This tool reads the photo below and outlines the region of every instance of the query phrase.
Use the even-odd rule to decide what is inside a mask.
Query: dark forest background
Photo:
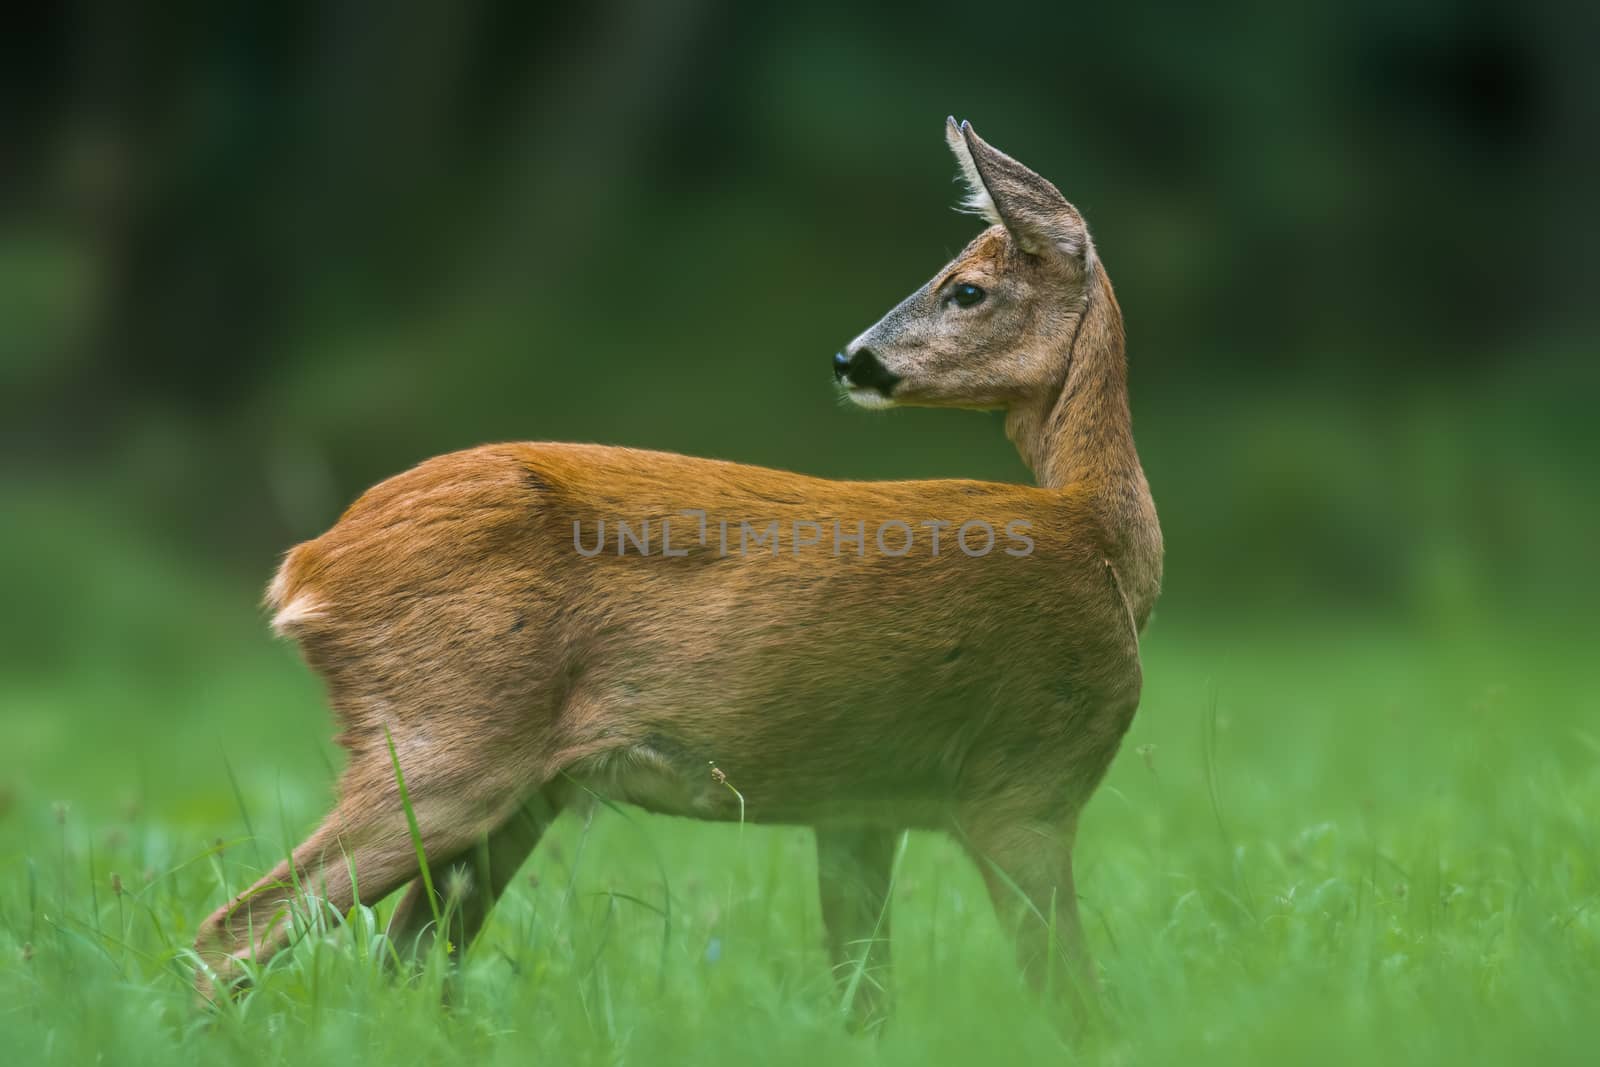
[[[319,532],[365,486],[435,452],[497,439],[582,439],[688,451],[842,477],[1027,477],[994,416],[910,411],[876,419],[837,405],[828,356],[928,275],[969,237],[940,128],[950,112],[1055,181],[1089,218],[1128,318],[1136,429],[1168,535],[1167,615],[1280,621],[1304,612],[1394,615],[1424,625],[1517,611],[1548,619],[1583,610],[1594,584],[1596,397],[1597,102],[1592,11],[1549,5],[1366,0],[1324,5],[872,5],[824,0],[793,6],[619,0],[594,4],[43,4],[16,8],[0,41],[0,424],[8,646],[21,670],[60,667],[89,586],[163,593],[129,576],[147,552],[254,592],[286,545]]]

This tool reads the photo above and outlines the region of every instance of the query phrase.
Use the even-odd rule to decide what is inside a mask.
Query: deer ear
[[[959,124],[951,115],[947,120],[945,131],[946,141],[961,170],[961,177],[967,188],[967,193],[957,210],[982,217],[991,224],[1002,224],[1002,219],[977,168],[964,133],[968,126],[965,122]]]
[[[1024,252],[1037,255],[1052,252],[1077,260],[1087,260],[1093,249],[1083,218],[1051,182],[984,142],[968,122],[956,123],[953,117],[947,120],[946,138],[963,171],[970,192],[963,208],[1005,227]]]

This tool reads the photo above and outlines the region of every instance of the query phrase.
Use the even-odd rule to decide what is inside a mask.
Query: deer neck
[[[1142,628],[1160,586],[1161,536],[1152,499],[1134,443],[1127,391],[1125,340],[1120,310],[1105,271],[1096,264],[1067,347],[1059,386],[1012,405],[1007,412],[1007,432],[1042,487],[1084,493],[1098,506],[1105,533],[1107,558],[1116,570],[1137,625]]]

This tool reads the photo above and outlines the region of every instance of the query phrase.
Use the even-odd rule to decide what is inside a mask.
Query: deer
[[[446,935],[452,958],[464,952],[555,815],[607,799],[670,815],[814,827],[824,939],[838,974],[869,969],[846,1013],[859,1021],[887,1011],[888,906],[898,845],[905,830],[944,831],[977,863],[1031,985],[1093,991],[1099,978],[1086,946],[1072,864],[1079,818],[1127,732],[1141,696],[1140,638],[1161,588],[1163,542],[1154,504],[1132,437],[1122,314],[1083,217],[1052,184],[950,118],[944,132],[983,230],[944,268],[831,358],[836,388],[860,407],[928,406],[1004,411],[1005,428],[1037,485],[962,480],[838,481],[712,459],[594,444],[498,443],[435,457],[366,491],[324,535],[289,550],[265,594],[275,631],[293,640],[324,683],[348,756],[332,811],[285,860],[202,922],[195,945],[197,993],[211,1001],[244,984],[247,960],[263,961],[290,943],[296,887],[311,887],[339,913],[406,890],[390,918],[389,937],[420,952]],[[443,913],[436,885],[455,886]]]

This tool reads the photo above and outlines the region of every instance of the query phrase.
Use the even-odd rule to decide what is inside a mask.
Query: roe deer
[[[1006,410],[1006,430],[1037,477],[1038,487],[968,481],[838,482],[731,463],[622,448],[549,443],[492,445],[434,458],[367,491],[325,535],[290,550],[267,593],[277,631],[294,638],[325,683],[349,753],[335,808],[286,861],[205,921],[198,934],[198,990],[207,997],[286,944],[291,883],[313,887],[340,911],[411,884],[390,925],[405,945],[433,938],[433,913],[390,758],[391,737],[430,867],[463,866],[449,940],[463,950],[556,811],[601,793],[665,814],[814,825],[826,939],[841,970],[887,961],[885,911],[897,836],[908,827],[952,832],[981,867],[998,912],[1017,929],[1019,962],[1037,986],[1059,954],[1073,983],[1094,982],[1078,913],[1071,856],[1079,813],[1105,772],[1134,714],[1142,685],[1138,638],[1158,594],[1163,543],[1131,432],[1121,314],[1082,217],[1051,184],[950,119],[945,135],[969,185],[968,207],[990,223],[951,263],[833,358],[835,379],[860,406],[931,405]],[[857,982],[857,1015],[873,1012],[878,985]]]

